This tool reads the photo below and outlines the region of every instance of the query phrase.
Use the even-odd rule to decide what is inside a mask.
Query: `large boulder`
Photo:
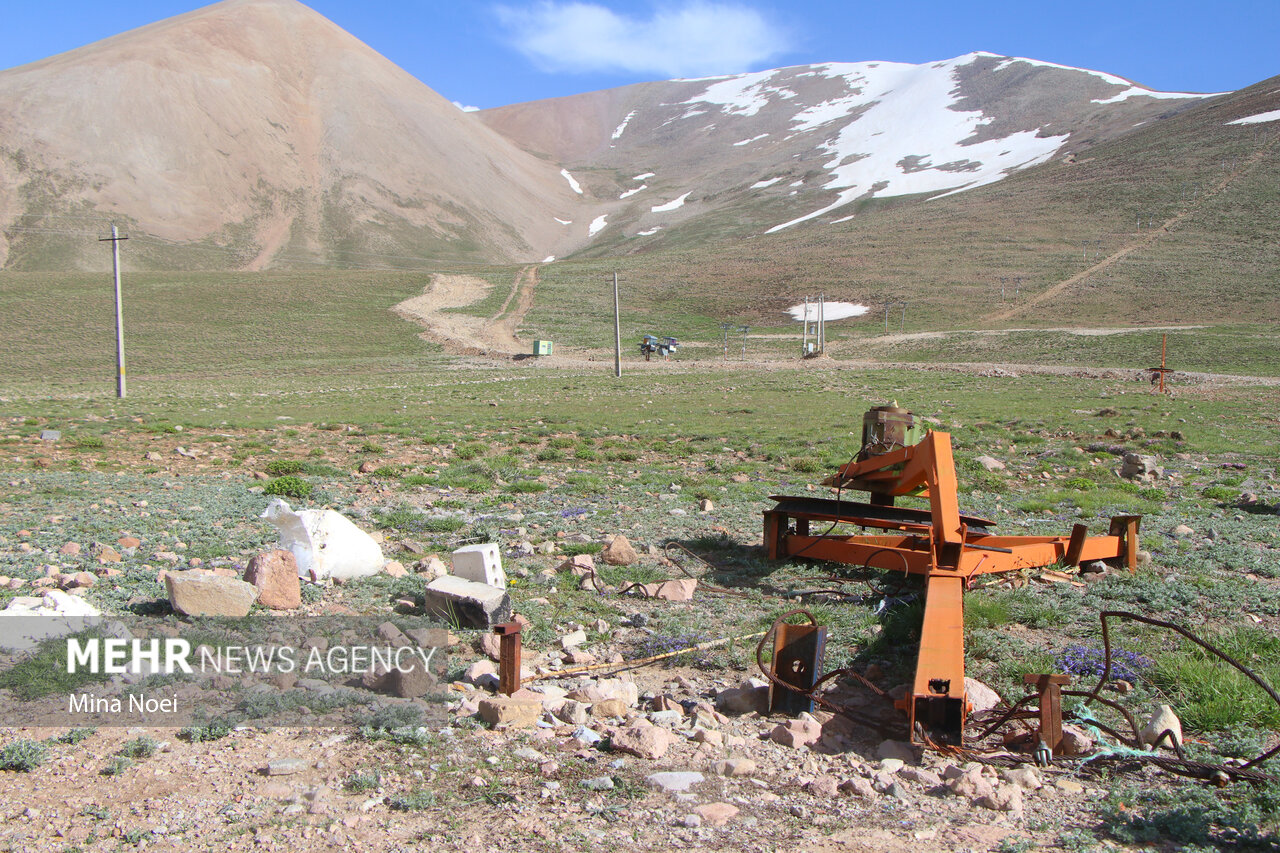
[[[253,585],[234,578],[193,570],[180,572],[166,572],[165,581],[171,606],[177,612],[194,617],[219,617],[237,619],[245,617],[257,598],[258,590]]]
[[[281,549],[274,549],[251,557],[245,572],[244,580],[258,588],[258,600],[264,607],[281,610],[292,610],[301,606],[300,579],[296,560],[292,552]]]

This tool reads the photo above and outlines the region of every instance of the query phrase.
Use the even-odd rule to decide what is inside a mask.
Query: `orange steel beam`
[[[943,734],[960,732],[968,712],[964,678],[963,579],[958,576],[931,575],[927,582],[924,613],[916,671],[911,695],[905,696],[899,704],[907,713],[913,741],[915,737],[917,720],[932,730]]]
[[[986,533],[983,520],[960,516],[958,505],[958,485],[949,433],[930,432],[918,443],[844,465],[824,482],[833,487],[864,490],[891,506],[895,496],[915,494],[929,499],[928,525],[923,523],[923,512],[902,510],[897,517],[844,508],[838,503],[817,508],[812,512],[781,509],[789,499],[781,498],[777,508],[764,512],[764,541],[769,558],[804,557],[926,576],[924,619],[912,693],[898,704],[909,716],[912,740],[916,739],[916,722],[928,727],[942,740],[960,744],[968,706],[964,687],[963,590],[972,576],[1046,566],[1061,561],[1073,564],[1090,560],[1123,558],[1131,571],[1136,569],[1140,516],[1113,517],[1107,536],[1088,537],[1080,524],[1067,536],[999,536]],[[810,519],[901,531],[901,535],[809,535]],[[790,520],[795,520],[797,530],[790,532]]]

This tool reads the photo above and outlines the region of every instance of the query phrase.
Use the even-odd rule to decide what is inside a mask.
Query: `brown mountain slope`
[[[100,226],[110,216],[129,226],[135,237],[199,244],[204,252],[170,248],[156,241],[130,244],[132,257],[152,255],[155,263],[226,267],[305,261],[369,263],[368,252],[393,265],[398,255],[506,261],[536,259],[568,247],[558,218],[572,220],[580,201],[554,167],[522,151],[326,19],[293,0],[230,0],[0,74],[0,231],[0,263],[30,267],[101,265],[99,246],[78,246],[65,232]]]

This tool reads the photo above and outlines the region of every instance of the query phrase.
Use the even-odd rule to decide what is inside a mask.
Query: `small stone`
[[[696,814],[689,814],[678,819],[677,824],[682,827],[692,829],[699,828],[702,824],[702,819],[700,815]]]
[[[560,642],[563,649],[567,650],[586,643],[587,641],[587,636],[584,630],[579,629],[561,638]]]
[[[870,781],[861,777],[854,777],[843,782],[838,786],[838,790],[842,793],[847,795],[856,796],[863,799],[872,800],[877,799],[879,795],[872,785]]]
[[[1054,783],[1057,788],[1065,793],[1070,794],[1077,795],[1084,792],[1084,786],[1078,782],[1070,779],[1064,779],[1060,778]]]
[[[771,731],[770,737],[773,741],[782,745],[794,748],[803,748],[816,743],[821,739],[822,731],[821,725],[815,721],[797,719],[788,721],[779,725]]]
[[[674,741],[674,735],[662,728],[650,725],[640,726],[633,725],[617,732],[612,739],[614,749],[652,760],[662,757]]]
[[[59,550],[59,554],[63,556],[76,556],[80,554],[81,550],[81,545],[78,543],[73,541],[69,541],[62,546]]]
[[[757,771],[757,763],[749,758],[732,758],[715,762],[712,766],[713,772],[720,776],[735,777],[750,777]]]
[[[686,791],[693,785],[703,782],[705,777],[700,772],[686,771],[665,771],[648,775],[645,780],[648,785],[665,793],[680,793]]]
[[[717,709],[726,714],[744,714],[753,712],[762,715],[768,714],[769,696],[769,690],[768,686],[757,687],[743,684],[743,686],[721,690],[715,697],[715,702]]]
[[[291,775],[305,771],[310,767],[309,763],[303,759],[293,758],[284,758],[270,761],[266,768],[267,775],[272,776]]]
[[[1024,807],[1023,792],[1021,788],[1013,786],[999,788],[991,793],[975,798],[974,804],[984,808],[999,811],[1009,812],[1017,814],[1022,812]]]
[[[1064,723],[1062,729],[1063,735],[1062,746],[1063,754],[1069,756],[1090,754],[1094,748],[1094,741],[1092,737],[1074,725]]]
[[[696,806],[695,811],[702,819],[706,825],[715,827],[724,826],[734,817],[739,814],[739,809],[731,804],[719,802]]]
[[[121,562],[122,558],[121,554],[114,548],[107,544],[98,542],[92,545],[90,551],[91,556],[100,564],[115,563]]]
[[[1195,535],[1195,531],[1190,527],[1184,524],[1180,524],[1171,529],[1171,535],[1179,539],[1189,537]]]
[[[1150,748],[1154,746],[1164,732],[1171,731],[1171,737],[1180,748],[1183,742],[1181,722],[1171,707],[1166,704],[1162,704],[1151,714],[1140,732],[1141,742]],[[1173,746],[1170,742],[1170,737],[1166,736],[1160,745],[1172,750]]]
[[[475,662],[468,666],[463,675],[463,681],[473,684],[479,684],[486,676],[492,677],[497,675],[497,669],[493,661],[487,660],[483,660]]]
[[[965,684],[966,697],[972,705],[972,713],[984,712],[996,708],[1002,701],[998,693],[987,685],[973,678],[965,677]]]
[[[833,798],[837,796],[839,784],[837,779],[833,776],[827,775],[820,775],[805,786],[808,791],[816,797],[827,798]]]
[[[595,791],[602,791],[613,790],[615,785],[611,777],[604,776],[584,780],[579,784],[585,789]]]
[[[482,719],[491,726],[506,726],[518,728],[532,727],[536,724],[543,711],[541,699],[498,696],[481,699],[479,703],[479,713]]]
[[[1026,790],[1035,790],[1043,787],[1043,781],[1038,771],[1031,767],[1018,767],[999,771],[1001,779],[1010,784]]]
[[[719,731],[715,731],[704,728],[696,728],[693,740],[696,742],[718,748],[724,746],[724,734]]]
[[[625,536],[618,533],[601,552],[601,557],[606,564],[626,566],[635,563],[638,559],[638,554]]]
[[[1004,470],[1006,467],[1004,463],[988,455],[982,455],[973,460],[989,472],[992,472]]]
[[[905,766],[898,772],[898,776],[904,780],[918,784],[927,789],[935,788],[943,784],[941,777],[934,771],[924,768]]]
[[[907,743],[895,740],[884,740],[877,749],[877,756],[882,759],[887,758],[900,758],[904,763],[913,765],[918,763],[918,754],[915,748]]]
[[[602,718],[620,718],[625,717],[627,710],[627,704],[619,698],[609,698],[593,703],[591,706],[590,712],[592,716]]]
[[[383,567],[383,572],[393,578],[401,578],[407,576],[408,572],[401,562],[394,560],[388,560]]]

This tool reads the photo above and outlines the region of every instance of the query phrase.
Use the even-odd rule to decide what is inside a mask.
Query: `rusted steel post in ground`
[[[500,637],[499,650],[499,690],[502,694],[510,696],[520,689],[521,681],[521,658],[522,640],[521,635],[522,625],[518,622],[509,622],[495,625],[492,630]]]

